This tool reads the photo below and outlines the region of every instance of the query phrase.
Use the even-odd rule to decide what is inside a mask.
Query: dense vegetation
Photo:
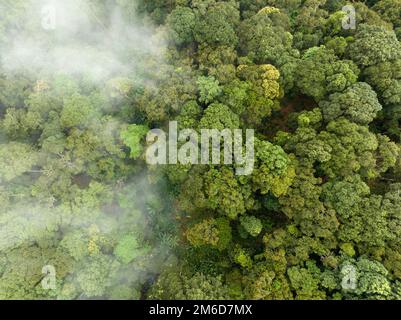
[[[84,24],[73,20],[74,29],[43,31],[40,18],[32,15],[31,0],[0,1],[0,299],[374,299],[401,299],[401,0],[354,1],[357,28],[345,30],[342,26],[344,0],[83,0]],[[167,129],[169,121],[177,120],[180,128],[230,128],[255,129],[255,168],[250,176],[236,176],[234,165],[182,165],[148,166],[145,161],[146,133],[153,128]],[[43,266],[54,265],[57,281],[55,289],[42,288]],[[115,8],[121,12],[116,24]]]

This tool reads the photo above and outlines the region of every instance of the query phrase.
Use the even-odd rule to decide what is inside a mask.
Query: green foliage
[[[205,179],[205,192],[207,196],[208,206],[231,219],[236,219],[238,215],[245,213],[247,204],[246,203],[249,191],[242,187],[241,184],[235,176],[234,171],[223,167],[222,170],[210,169],[207,173]]]
[[[177,7],[168,15],[167,20],[167,24],[171,29],[171,36],[173,40],[177,45],[186,44],[190,44],[193,40],[194,34],[193,36],[193,31],[195,27],[196,21],[196,16],[194,12],[190,8],[184,7]]]
[[[196,101],[189,101],[183,106],[179,116],[177,118],[179,128],[187,129],[190,128],[196,128],[200,119],[201,114],[202,110]]]
[[[272,65],[260,65],[256,66],[252,65],[241,65],[237,68],[238,74],[245,82],[240,83],[243,88],[247,85],[249,85],[248,95],[248,99],[246,102],[245,111],[243,114],[243,118],[251,125],[258,125],[267,117],[271,115],[273,111],[279,109],[278,102],[282,95],[282,89],[279,82],[280,76],[280,72]]]
[[[241,267],[249,269],[251,268],[253,263],[252,259],[249,254],[246,250],[238,246],[234,248],[233,257],[234,262],[241,266]]]
[[[329,96],[329,100],[320,103],[325,120],[329,122],[341,116],[344,116],[351,121],[360,124],[364,125],[368,124],[374,120],[377,114],[382,108],[377,98],[377,95],[367,83],[356,83],[341,93],[335,93]]]
[[[111,259],[109,257],[102,255],[87,259],[80,271],[77,275],[77,282],[82,290],[86,297],[100,297],[105,294],[107,288],[109,284],[108,274],[113,267]]]
[[[219,240],[219,234],[218,230],[215,225],[215,219],[207,219],[188,230],[187,235],[186,235],[189,242],[196,247],[200,245],[207,245],[216,246]]]
[[[7,144],[1,144],[0,147],[0,181],[9,181],[17,177],[30,170],[37,160],[38,155],[29,145],[21,143],[16,142],[12,142]]]
[[[307,268],[296,267],[292,267],[288,269],[287,273],[292,287],[296,292],[296,299],[301,300],[316,300],[325,299],[325,292],[319,289],[320,280],[318,276],[320,272],[318,268],[314,264],[310,263]]]
[[[270,270],[266,264],[262,262],[255,265],[254,266],[251,271],[244,276],[245,287],[244,290],[246,299],[267,300],[293,300],[293,295],[290,288],[287,277],[284,275]]]
[[[203,246],[208,245],[221,251],[222,250],[226,249],[232,238],[232,232],[229,220],[222,218],[212,219],[214,218],[206,219],[187,230],[186,235],[188,241],[195,247]]]
[[[392,23],[395,31],[399,37],[400,33],[401,29],[401,22],[399,18],[401,15],[401,1],[399,0],[380,0],[382,1],[378,1],[373,7],[373,11],[374,10],[379,13],[382,18],[387,21]]]
[[[384,298],[390,296],[391,292],[391,287],[389,282],[386,277],[388,272],[383,265],[376,261],[372,261],[367,259],[361,258],[356,264],[359,272],[358,287],[356,291],[358,294],[372,298]]]
[[[368,67],[364,70],[364,74],[368,82],[377,90],[378,94],[382,99],[386,105],[399,104],[401,101],[401,97],[398,89],[400,85],[401,81],[401,59],[398,59],[394,61],[389,61],[383,62],[373,66]]]
[[[244,228],[250,235],[254,237],[258,236],[261,232],[263,227],[262,222],[257,218],[253,216],[244,216],[246,217],[241,217],[240,220],[241,224]]]
[[[203,116],[200,121],[199,126],[202,129],[216,129],[220,131],[227,129],[234,129],[239,128],[240,124],[240,119],[235,113],[231,111],[229,107],[223,104],[219,103],[213,103],[206,109]]]
[[[271,18],[269,11],[262,10],[248,19],[244,20],[241,24],[239,31],[240,37],[240,47],[243,52],[253,60],[258,63],[271,63],[275,65],[283,65],[291,56],[295,56],[298,54],[297,50],[292,49],[293,37],[290,33],[281,26],[275,26]]]
[[[116,246],[114,250],[115,255],[121,262],[126,264],[129,263],[136,258],[147,253],[149,248],[143,247],[134,235],[130,234],[127,234],[120,239]]]
[[[194,35],[195,39],[198,43],[205,44],[212,46],[220,45],[235,46],[238,41],[238,38],[235,31],[236,26],[239,22],[240,17],[240,13],[235,2],[206,1],[208,2],[202,4],[202,1],[197,1],[192,5],[195,7],[196,17],[196,22],[194,30]]]
[[[237,53],[232,47],[228,46],[220,46],[215,49],[209,46],[203,45],[199,48],[199,70],[203,72],[207,72],[208,75],[214,77],[222,84],[226,84],[236,80],[236,68],[235,66],[237,58]]]
[[[388,276],[388,272],[385,268],[380,262],[372,260],[368,258],[364,257],[360,257],[356,262],[348,262],[343,265],[351,265],[355,272],[356,289],[353,291],[347,294],[360,299],[379,299],[379,300],[391,298],[392,292],[392,288]]]
[[[205,275],[201,273],[197,273],[191,276],[187,274],[183,275],[173,270],[169,270],[167,269],[159,278],[157,282],[153,287],[149,295],[149,299],[158,299],[193,300],[222,300],[227,299],[227,289],[222,282],[221,277],[216,277]]]
[[[246,106],[248,97],[248,91],[250,87],[249,83],[237,79],[227,84],[229,85],[224,86],[223,91],[223,95],[221,99],[229,106],[232,111],[238,115],[241,115],[246,110]]]
[[[356,82],[358,77],[359,72],[355,65],[350,61],[340,60],[335,56],[334,52],[322,46],[308,49],[303,56],[296,71],[297,85],[301,91],[301,92],[314,98],[320,100],[329,94],[343,91]]]
[[[386,29],[382,27],[366,25],[360,25],[358,32],[355,36],[354,42],[350,46],[349,56],[361,67],[367,67],[388,61],[399,59],[401,55],[400,44],[394,32]]]
[[[64,129],[65,128],[78,127],[87,125],[91,119],[93,115],[94,109],[88,97],[78,96],[80,95],[75,95],[68,99],[64,101],[64,105],[60,117],[60,123]]]
[[[133,159],[137,159],[142,153],[144,148],[142,144],[141,145],[141,141],[145,136],[149,130],[149,128],[145,125],[138,125],[135,124],[127,126],[124,130],[121,131],[121,139],[123,140],[124,144],[130,148],[130,157]]]
[[[266,194],[271,191],[276,197],[278,197],[286,193],[289,186],[290,186],[295,175],[295,171],[290,158],[280,146],[276,146],[266,141],[257,141],[255,148],[256,148],[256,162],[257,164],[252,176],[253,185],[256,190],[260,190],[261,194]]]

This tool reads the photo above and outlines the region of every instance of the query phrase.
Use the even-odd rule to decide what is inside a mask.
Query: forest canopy
[[[106,0],[0,0],[0,299],[197,299],[304,300],[401,299],[401,0],[352,1],[336,0]],[[237,175],[238,163],[182,164],[155,165],[147,163],[148,133],[156,130],[168,132],[171,121],[176,121],[180,130],[191,129],[195,137],[204,129],[254,130],[254,167],[249,175]],[[187,141],[179,141],[179,147],[191,147]]]

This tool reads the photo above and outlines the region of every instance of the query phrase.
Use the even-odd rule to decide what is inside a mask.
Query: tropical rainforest
[[[0,0],[0,299],[92,299],[309,300],[401,299],[401,0],[369,0],[365,1],[325,0]],[[235,165],[148,164],[145,159],[147,131],[158,128],[168,131],[169,121],[177,121],[179,128],[206,129],[255,129],[255,164],[251,175],[235,175]],[[354,21],[356,26],[344,28],[344,21]]]

